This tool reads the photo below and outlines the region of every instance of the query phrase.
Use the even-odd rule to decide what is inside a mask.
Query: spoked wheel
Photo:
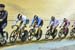
[[[50,36],[51,31],[49,30],[48,29],[45,35],[45,39],[48,39]]]
[[[28,36],[28,31],[26,30],[23,31],[25,32],[20,33],[21,37],[21,41],[23,42],[27,40]]]
[[[31,29],[30,28],[28,36],[28,40],[31,41],[32,40],[34,35],[33,36],[34,31],[35,30]]]
[[[54,39],[57,35],[57,30],[56,28],[52,34],[52,38]]]
[[[36,40],[37,40],[41,39],[42,35],[42,30],[37,30],[36,36],[35,34]]]
[[[12,32],[10,36],[10,39],[9,39],[11,43],[15,43],[17,38],[16,31],[15,30],[13,31]]]
[[[70,33],[71,38],[72,37],[75,37],[75,29],[73,28]]]
[[[59,32],[58,36],[60,37],[58,38],[62,38],[63,33],[63,29],[62,28]]]
[[[62,28],[59,32],[58,36],[60,37],[58,38],[65,38],[68,34],[69,30],[68,28],[66,32],[65,33],[63,29]],[[63,35],[63,36],[62,37],[62,35]]]

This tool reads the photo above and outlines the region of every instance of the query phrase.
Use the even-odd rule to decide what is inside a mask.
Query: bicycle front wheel
[[[17,38],[16,31],[15,30],[11,32],[13,33],[10,34],[10,38],[9,39],[11,43],[15,43]]]

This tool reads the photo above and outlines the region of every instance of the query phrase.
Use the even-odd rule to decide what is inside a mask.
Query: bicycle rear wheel
[[[70,32],[70,36],[73,37],[75,37],[75,29],[72,29]]]
[[[46,34],[45,35],[45,39],[48,39],[50,36],[50,30],[47,30]]]
[[[52,36],[53,40],[57,35],[57,29],[55,29]]]
[[[27,40],[28,36],[28,31],[27,30],[23,30],[25,31],[20,34],[21,36],[21,41],[23,42]]]
[[[61,29],[58,34],[58,37],[61,38],[62,38],[63,33],[63,29]]]
[[[41,39],[42,35],[42,30],[37,30],[37,32],[35,36],[36,36],[36,40],[37,40]]]

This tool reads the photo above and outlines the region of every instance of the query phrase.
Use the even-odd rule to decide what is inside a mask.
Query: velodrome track
[[[2,48],[0,49],[5,50],[74,50],[75,48],[75,40],[66,40],[56,41],[52,41],[48,40],[50,41],[40,41],[31,43],[23,44],[25,43],[21,44],[23,43],[19,44],[10,46]]]
[[[11,29],[11,25],[12,25],[18,13],[20,13],[20,12],[27,16],[30,20],[32,19],[35,14],[36,14],[41,17],[44,21],[44,26],[42,28],[43,31],[45,31],[43,34],[46,34],[45,33],[46,31],[46,26],[48,25],[50,17],[53,16],[54,16],[61,21],[64,17],[68,18],[71,22],[71,26],[75,19],[74,15],[75,17],[75,2],[74,4],[75,0],[55,0],[57,1],[53,0],[0,0],[0,3],[4,3],[6,6],[6,10],[7,10],[9,14],[8,15],[8,25],[5,29],[9,34],[10,36],[10,34],[13,29]],[[44,36],[44,35],[42,37],[43,40]],[[66,41],[70,43],[72,42]],[[30,29],[28,28],[27,28],[28,30]],[[56,42],[55,40],[54,44]],[[50,42],[49,44],[51,44]],[[31,21],[30,22],[31,24]]]

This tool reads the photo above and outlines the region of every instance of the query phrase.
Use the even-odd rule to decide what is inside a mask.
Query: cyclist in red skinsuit
[[[60,29],[63,24],[63,29],[66,31],[67,28],[69,27],[70,23],[65,17],[60,27]]]

